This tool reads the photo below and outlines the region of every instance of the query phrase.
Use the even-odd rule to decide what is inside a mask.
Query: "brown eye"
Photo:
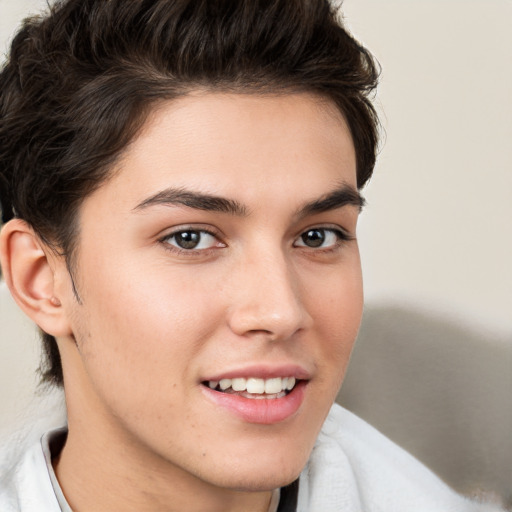
[[[203,230],[197,230],[187,229],[178,231],[166,237],[163,241],[170,245],[183,250],[202,250],[212,248],[219,245],[217,238],[212,234]]]
[[[335,247],[343,242],[351,239],[350,235],[340,229],[322,228],[311,228],[301,234],[295,242],[293,246],[300,247],[305,247],[314,249],[317,248],[326,249]]]
[[[325,234],[325,230],[321,229],[311,229],[301,235],[301,238],[305,246],[314,248],[322,246],[326,238]]]
[[[201,240],[201,234],[196,231],[183,231],[173,235],[177,245],[181,248],[186,249],[193,249],[197,247]]]

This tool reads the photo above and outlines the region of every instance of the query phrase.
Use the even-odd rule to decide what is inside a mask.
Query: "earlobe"
[[[0,234],[0,260],[4,277],[14,299],[23,311],[44,331],[56,337],[70,334],[69,324],[55,285],[55,270],[50,263],[49,257],[40,239],[26,222],[20,219],[14,219],[5,224]]]

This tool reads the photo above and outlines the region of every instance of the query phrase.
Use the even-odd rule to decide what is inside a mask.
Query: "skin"
[[[38,322],[57,337],[63,363],[69,423],[68,441],[54,465],[60,483],[73,510],[175,511],[267,511],[272,490],[296,479],[306,463],[318,433],[341,384],[361,319],[362,285],[358,247],[355,237],[359,209],[356,204],[334,205],[318,213],[303,208],[343,187],[356,191],[355,151],[344,117],[328,102],[304,93],[270,96],[197,93],[159,105],[118,163],[114,176],[83,202],[80,213],[80,233],[74,278],[80,301],[76,299],[64,260],[44,250],[48,262],[44,292],[55,317]],[[303,401],[293,416],[269,426],[248,422],[213,402],[204,392],[202,381],[209,376],[254,365],[273,367],[286,364],[298,365],[309,373]],[[149,200],[170,187],[230,199],[242,211],[222,212]],[[198,249],[179,249],[173,232],[210,230],[212,234],[203,236]],[[312,228],[324,228],[326,236],[320,247],[309,247],[301,236]],[[336,231],[347,233],[349,240],[339,240]],[[22,236],[20,227],[11,244]]]

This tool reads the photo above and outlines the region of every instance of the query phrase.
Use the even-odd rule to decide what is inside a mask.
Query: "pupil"
[[[200,240],[200,233],[193,231],[184,231],[175,235],[177,245],[184,249],[191,249],[195,248],[198,244]]]
[[[302,237],[303,241],[307,246],[312,247],[318,247],[322,245],[325,239],[325,234],[324,230],[320,229],[312,229],[305,233]]]

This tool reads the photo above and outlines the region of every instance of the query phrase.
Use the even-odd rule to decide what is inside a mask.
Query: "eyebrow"
[[[238,201],[213,195],[195,192],[179,188],[168,188],[146,199],[136,206],[133,210],[143,210],[151,206],[158,205],[168,205],[166,206],[180,205],[200,210],[221,212],[239,216],[247,216],[247,208]]]
[[[345,206],[355,206],[360,212],[366,203],[364,198],[357,189],[352,186],[344,183],[340,188],[328,193],[321,197],[303,206],[299,211],[299,217],[305,217],[307,216],[341,208]]]
[[[159,205],[169,206],[180,205],[195,209],[225,213],[243,217],[248,215],[248,209],[242,204],[235,200],[218,196],[188,190],[181,188],[168,188],[144,200],[135,207],[134,211],[144,210],[152,206]],[[325,195],[306,204],[298,210],[298,216],[303,217],[336,209],[349,205],[356,207],[360,211],[365,204],[365,200],[356,188],[344,183],[341,187]]]

